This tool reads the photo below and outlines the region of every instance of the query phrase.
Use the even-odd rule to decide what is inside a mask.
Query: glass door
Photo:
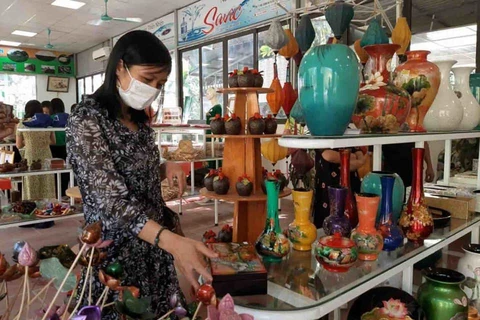
[[[224,87],[223,82],[223,78],[224,74],[223,69],[223,42],[218,42],[201,47],[202,53],[202,89],[203,115],[202,119],[206,119],[206,114],[215,106],[220,105],[220,111],[224,103],[222,95],[217,93],[216,91]],[[218,112],[214,111],[209,113],[213,115]]]
[[[200,64],[199,49],[193,49],[193,50],[182,52],[182,69],[183,101],[183,122],[185,122],[189,119],[198,120],[202,118],[201,106],[200,73]]]

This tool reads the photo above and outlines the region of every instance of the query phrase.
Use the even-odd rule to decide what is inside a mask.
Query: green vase
[[[460,273],[453,270],[441,268],[429,268],[424,270],[423,274],[427,282],[422,284],[418,290],[417,299],[424,312],[425,312],[428,320],[466,320],[468,313],[468,304],[467,297],[460,287],[460,285],[466,278]]]
[[[290,251],[290,245],[288,240],[282,232],[279,221],[278,214],[278,203],[280,188],[280,182],[266,179],[265,182],[267,197],[267,218],[264,230],[256,242],[256,250],[264,259],[264,261],[271,262],[281,261]]]

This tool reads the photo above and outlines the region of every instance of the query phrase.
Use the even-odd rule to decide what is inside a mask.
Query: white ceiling
[[[16,41],[22,43],[21,47],[43,48],[47,42],[47,28],[51,28],[51,43],[55,46],[55,50],[76,53],[91,47],[122,33],[189,4],[196,0],[108,0],[108,14],[113,17],[138,17],[143,19],[144,23],[131,23],[112,21],[96,27],[87,23],[92,20],[99,20],[104,10],[104,0],[79,0],[87,4],[77,10],[69,9],[50,5],[54,0],[0,0],[0,40]],[[29,31],[38,33],[35,37],[29,38],[10,34],[15,30]]]

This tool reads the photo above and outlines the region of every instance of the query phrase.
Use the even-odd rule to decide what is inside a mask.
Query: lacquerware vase
[[[426,282],[422,284],[418,290],[417,299],[421,307],[426,314],[427,320],[466,320],[468,313],[468,302],[465,293],[461,290],[460,285],[466,278],[460,273],[452,270],[441,268],[429,268],[423,271]]]
[[[396,51],[401,46],[394,44],[378,44],[364,47],[370,57],[364,72],[365,76],[365,83],[361,86],[357,103],[352,119],[357,128],[361,129],[363,133],[393,133],[398,132],[401,126],[406,120],[411,108],[411,99],[409,93],[405,90],[397,87],[390,81],[391,67],[391,60]]]
[[[361,193],[372,193],[377,195],[381,197],[381,203],[383,202],[382,195],[382,188],[381,177],[386,176],[391,176],[395,178],[392,194],[392,203],[393,221],[397,221],[400,217],[402,210],[404,202],[405,194],[405,189],[404,184],[402,180],[398,174],[392,172],[384,171],[373,171],[363,178],[361,185]],[[376,222],[379,223],[381,215],[381,205],[377,212]]]
[[[393,213],[393,201],[392,203],[394,186],[396,180],[394,176],[381,176],[382,194],[380,210],[381,212],[380,220],[378,227],[382,235],[383,239],[383,250],[388,251],[392,251],[400,247],[403,243],[404,238],[402,230],[398,227],[397,222],[398,221],[395,217]]]
[[[472,130],[479,124],[480,120],[480,108],[479,104],[476,99],[473,95],[470,88],[470,75],[475,68],[473,67],[459,67],[451,69],[455,76],[455,91],[461,102],[463,109],[463,117],[458,130]]]
[[[333,187],[329,186],[328,189],[330,209],[330,215],[324,220],[323,224],[323,228],[326,235],[332,235],[336,233],[340,233],[344,237],[350,238],[351,226],[348,217],[346,217],[344,213],[345,205],[346,198],[348,193],[348,189],[343,187]]]
[[[302,60],[299,70],[299,97],[306,123],[312,135],[321,136],[342,135],[348,126],[356,104],[360,80],[360,73],[359,64],[355,54],[349,47],[340,44],[313,46],[306,53]]]
[[[345,214],[348,218],[352,227],[352,228],[357,226],[359,220],[358,215],[356,203],[351,187],[350,180],[350,159],[351,153],[349,149],[341,149],[340,152],[340,157],[341,163],[340,170],[340,186],[347,188],[348,191],[345,202]]]
[[[402,212],[399,222],[399,224],[408,240],[418,245],[422,245],[424,241],[433,231],[433,220],[432,216],[424,202],[423,179],[423,166],[425,149],[421,148],[413,148],[412,152],[413,170],[411,190],[409,199]]]
[[[454,60],[450,60],[446,61],[435,62],[439,69],[441,74],[441,80],[439,90],[433,102],[424,119],[424,128],[428,131],[452,131],[458,129],[463,117],[463,108],[460,101],[453,90],[450,84],[450,73],[452,66],[457,62]]]
[[[290,249],[289,241],[282,232],[279,221],[278,214],[278,203],[280,188],[280,182],[266,179],[265,183],[267,194],[267,218],[264,230],[256,242],[256,250],[263,257],[265,261],[274,262],[281,261],[283,257],[289,253]]]
[[[300,251],[311,251],[312,243],[316,240],[317,234],[317,230],[314,224],[310,221],[311,209],[313,194],[313,190],[298,189],[292,191],[292,194],[294,206],[295,219],[289,226],[289,238],[293,245],[293,249]]]
[[[428,61],[427,58],[431,51],[420,50],[416,51],[406,51],[407,61],[397,66],[393,75],[393,81],[396,86],[406,90],[411,96],[412,106],[406,122],[411,132],[424,132],[423,121],[427,112],[431,106],[437,94],[440,83],[440,69],[433,63]]]
[[[359,223],[357,228],[351,231],[351,238],[355,243],[358,249],[358,257],[360,260],[371,261],[377,260],[379,252],[381,252],[383,245],[383,239],[380,231],[375,228],[375,222],[376,214],[381,198],[374,194],[363,194],[361,193],[356,195]]]
[[[480,297],[480,244],[468,244],[463,247],[464,256],[459,260],[457,270],[465,276],[466,280],[461,286],[467,297],[471,301],[477,301]]]

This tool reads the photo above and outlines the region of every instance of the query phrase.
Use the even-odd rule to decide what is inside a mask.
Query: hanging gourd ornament
[[[284,147],[281,147],[278,143],[278,139],[271,139],[270,141],[262,143],[261,146],[261,152],[264,157],[274,165],[280,160],[284,159],[287,155],[288,149]]]
[[[370,22],[368,27],[366,31],[361,40],[360,44],[362,48],[368,45],[388,44],[389,40],[385,32],[379,23],[377,19],[372,19]]]
[[[288,118],[294,105],[297,100],[298,96],[297,92],[294,89],[289,79],[289,76],[290,70],[288,66],[287,71],[287,80],[284,84],[283,89],[282,89],[284,97],[284,101],[282,106],[284,111],[287,116]]]
[[[350,4],[346,4],[344,0],[337,0],[326,9],[325,14],[326,19],[330,26],[334,34],[336,39],[339,40],[345,32],[354,16],[354,12],[353,8]]]
[[[265,44],[271,48],[274,52],[274,53],[278,53],[281,48],[285,46],[288,42],[288,38],[279,20],[273,20],[266,34],[265,40]]]
[[[297,42],[290,29],[289,29],[284,30],[284,31],[288,39],[288,43],[280,49],[279,54],[287,59],[289,59],[295,56],[299,50],[299,47]]]
[[[408,25],[407,19],[404,17],[399,17],[396,24],[395,28],[393,29],[391,38],[393,43],[402,46],[395,52],[399,55],[404,55],[410,43],[412,34],[410,29]]]
[[[361,63],[364,64],[366,63],[369,57],[366,51],[361,47],[360,42],[361,40],[359,39],[354,42],[354,49],[355,51],[358,56]]]
[[[301,52],[304,54],[311,46],[315,39],[316,35],[311,19],[309,15],[304,15],[300,20],[299,24],[295,31],[295,37]]]
[[[267,102],[274,116],[276,116],[283,105],[284,101],[284,95],[280,81],[278,78],[277,65],[275,60],[274,67],[274,78],[269,88],[273,90],[273,92],[267,94]]]

